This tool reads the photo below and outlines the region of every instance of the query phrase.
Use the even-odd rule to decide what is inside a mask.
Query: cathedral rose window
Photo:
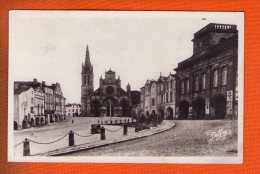
[[[114,88],[112,86],[108,86],[106,89],[106,93],[109,95],[113,94],[114,92]]]

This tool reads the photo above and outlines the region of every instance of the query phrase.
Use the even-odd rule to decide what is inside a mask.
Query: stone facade
[[[67,103],[69,104],[65,105],[66,112],[66,116],[77,116],[81,115],[81,105],[80,104],[72,103],[73,104]]]
[[[166,77],[160,76],[157,81],[153,80],[148,80],[145,85],[145,86],[140,89],[140,103],[141,113],[138,115],[144,115],[148,117],[152,114],[154,114],[164,119],[176,119],[175,108],[175,75],[171,74],[170,75]]]
[[[235,25],[210,23],[206,26],[194,34],[193,43],[193,55],[189,58],[179,63],[177,68],[175,69],[177,82],[176,86],[177,90],[176,97],[176,111],[179,119],[214,119],[237,118],[237,75],[238,53],[238,31]]]
[[[109,71],[105,72],[105,76],[103,79],[102,75],[99,80],[99,89],[94,90],[93,78],[94,79],[93,67],[90,61],[88,46],[86,52],[85,62],[82,66],[82,71],[81,76],[82,80],[81,91],[81,115],[84,116],[131,116],[131,111],[132,103],[131,96],[132,92],[129,84],[126,86],[127,90],[121,89],[121,80],[119,76],[116,79],[116,73],[110,69]]]
[[[28,128],[32,126],[42,126],[51,123],[55,121],[59,121],[65,119],[65,103],[66,99],[63,95],[59,84],[58,83],[47,86],[44,82],[40,83],[35,79],[32,81],[27,82],[21,81],[15,81],[14,84],[14,129]]]
[[[16,85],[15,84],[14,95],[14,129],[17,130],[25,128],[30,127],[30,125],[29,123],[31,119],[35,119],[34,116],[34,104],[35,96],[34,89],[31,87],[19,87]]]

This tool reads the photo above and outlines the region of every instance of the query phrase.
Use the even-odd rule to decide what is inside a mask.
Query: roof
[[[192,40],[195,40],[201,37],[210,32],[221,33],[234,33],[236,34],[238,32],[237,27],[236,25],[228,24],[209,23],[209,24],[204,27],[195,33],[194,34],[194,39]]]
[[[238,35],[234,35],[227,39],[224,39],[216,45],[207,49],[207,50],[200,52],[197,54],[192,55],[191,57],[179,63],[178,62],[178,67],[173,70],[177,71],[189,65],[191,65],[195,63],[193,62],[200,60],[204,58],[213,57],[214,54],[218,54],[221,52],[218,50],[225,48],[223,49],[232,48],[238,47],[237,46]]]
[[[75,103],[70,103],[72,104],[69,103],[65,105],[65,107],[69,107],[73,105],[79,105],[77,106],[81,107],[81,104]]]
[[[14,89],[14,95],[20,95],[21,93],[26,91],[30,89],[32,87],[19,87],[16,89]]]
[[[110,68],[110,70],[105,73],[107,74],[115,74],[115,71],[112,71]]]

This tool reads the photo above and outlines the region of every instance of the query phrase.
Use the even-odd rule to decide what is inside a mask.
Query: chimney
[[[33,80],[34,85],[35,84],[37,83],[37,79],[35,77]]]
[[[45,81],[42,81],[42,86],[45,86],[46,85]]]
[[[14,88],[17,89],[18,89],[19,85],[18,83],[14,83]]]

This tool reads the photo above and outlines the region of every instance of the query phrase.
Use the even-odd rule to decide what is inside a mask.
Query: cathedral
[[[81,81],[82,79],[81,90],[81,115],[84,116],[131,116],[131,104],[132,106],[131,98],[131,94],[132,94],[130,85],[128,84],[125,90],[121,88],[121,81],[119,75],[116,79],[116,75],[115,71],[109,70],[105,72],[105,78],[100,77],[99,82],[99,88],[94,91],[94,79],[93,66],[90,60],[89,50],[87,46],[85,59],[85,63],[82,64]]]

